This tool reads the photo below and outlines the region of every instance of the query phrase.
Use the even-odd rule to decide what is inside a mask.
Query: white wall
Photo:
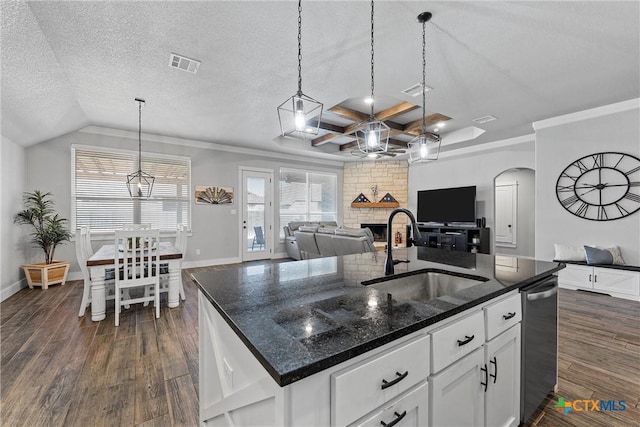
[[[342,165],[330,162],[326,165],[308,162],[303,158],[283,155],[270,157],[255,154],[255,150],[246,152],[232,152],[219,149],[211,149],[212,144],[143,134],[142,151],[187,156],[191,158],[192,187],[198,185],[230,186],[239,192],[240,186],[238,169],[242,166],[273,169],[275,181],[274,187],[275,207],[279,204],[278,193],[279,167],[285,167],[337,173],[338,177],[338,200],[342,200]],[[26,161],[27,169],[26,188],[52,192],[59,212],[65,218],[71,218],[70,188],[71,184],[71,145],[75,144],[137,150],[137,133],[100,128],[102,133],[77,131],[31,147],[26,150]],[[210,265],[231,262],[239,262],[239,216],[242,208],[235,202],[230,205],[192,205],[192,225],[193,235],[189,237],[185,262],[186,266]],[[79,271],[76,261],[74,242],[70,242],[56,250],[56,258],[72,260],[71,273]],[[275,255],[286,254],[285,246],[276,242]],[[93,242],[95,249],[104,242]],[[130,134],[136,138],[132,139],[122,136]],[[339,206],[339,218],[343,212]],[[198,248],[201,255],[195,255]],[[276,218],[275,227],[279,226]]]
[[[566,211],[557,200],[555,189],[558,176],[570,163],[586,155],[606,151],[620,152],[640,157],[640,114],[639,99],[535,123],[536,133],[536,259],[551,260],[554,255],[554,243],[573,245],[595,244],[600,247],[621,246],[623,256],[628,264],[640,265],[640,212],[621,219],[610,221],[593,221],[580,218]]]
[[[26,262],[24,254],[19,248],[28,236],[24,234],[22,229],[13,223],[13,217],[21,207],[22,197],[25,186],[25,152],[24,148],[3,136],[0,145],[0,236],[3,236],[0,240],[0,301],[4,300],[26,285],[21,272],[20,266]]]
[[[476,185],[477,189],[476,203],[477,217],[486,217],[486,226],[491,228],[491,235],[492,243],[491,254],[496,253],[493,246],[494,202],[494,178],[499,174],[507,169],[514,168],[534,168],[534,143],[533,136],[514,139],[514,145],[502,144],[500,148],[484,151],[477,151],[459,156],[446,157],[445,152],[437,161],[428,163],[411,165],[409,169],[409,208],[415,215],[417,204],[417,191],[421,190]]]
[[[495,183],[513,182],[517,182],[517,217],[516,240],[516,247],[510,247],[496,246],[496,253],[530,257],[535,257],[535,172],[530,169],[519,169],[517,170],[510,170],[501,174],[495,179]]]

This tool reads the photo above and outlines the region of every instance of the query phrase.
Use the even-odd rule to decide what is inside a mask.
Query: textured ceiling
[[[143,132],[216,143],[329,158],[327,153],[338,152],[336,143],[313,148],[309,141],[280,140],[276,106],[297,91],[297,2],[286,1],[118,2],[85,1],[3,2],[1,38],[2,134],[20,145],[35,144],[91,124],[136,131],[138,123],[136,96],[146,99],[142,123]],[[636,1],[518,2],[430,2],[378,1],[375,5],[375,95],[421,104],[421,100],[400,93],[421,80],[421,26],[414,18],[426,9],[435,15],[427,25],[427,84],[434,88],[427,96],[427,113],[440,113],[451,117],[451,130],[473,125],[472,119],[490,114],[500,119],[480,126],[487,131],[474,140],[445,147],[450,149],[530,134],[533,121],[640,97],[640,3]],[[370,2],[304,1],[303,6],[303,91],[330,107],[350,98],[363,99],[370,91]],[[168,67],[171,52],[203,61],[196,76]],[[420,109],[410,113],[420,118]]]

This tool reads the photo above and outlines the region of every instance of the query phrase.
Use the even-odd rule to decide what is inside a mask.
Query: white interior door
[[[516,247],[517,216],[517,182],[511,182],[509,183],[496,183],[495,190],[495,242],[496,246],[503,246]]]
[[[268,170],[246,169],[241,167],[242,183],[242,208],[240,245],[242,252],[242,260],[247,261],[271,258],[273,242],[273,215],[272,198],[273,172]]]

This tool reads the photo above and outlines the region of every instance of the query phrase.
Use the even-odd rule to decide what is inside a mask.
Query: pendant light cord
[[[423,115],[422,122],[423,132],[426,132],[426,70],[426,38],[425,33],[426,21],[422,23],[422,105]]]
[[[139,103],[139,158],[138,156],[139,169],[137,169],[141,172],[142,171],[141,166],[141,118],[142,102],[138,101]]]
[[[372,0],[371,3],[371,101],[372,99],[371,106],[370,117],[372,121],[374,118],[374,0]]]
[[[301,33],[301,29],[302,21],[301,17],[302,9],[301,0],[299,0],[298,3],[298,91],[297,95],[302,97],[302,85],[301,64],[302,60]]]

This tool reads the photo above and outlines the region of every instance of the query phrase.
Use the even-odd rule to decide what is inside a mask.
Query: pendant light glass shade
[[[424,90],[426,87],[426,42],[425,29],[426,23],[431,19],[432,15],[430,12],[424,12],[417,16],[417,21],[422,24],[422,117],[422,125],[420,129],[420,134],[408,143],[409,159],[409,164],[433,161],[438,159],[441,143],[441,139],[439,135],[427,131],[426,120],[426,91]]]
[[[441,139],[438,135],[422,131],[421,134],[408,143],[409,159],[409,163],[417,163],[437,160],[439,155]]]
[[[306,95],[302,91],[302,78],[301,63],[302,59],[301,36],[302,11],[301,0],[298,3],[298,90],[292,97],[286,100],[281,104],[277,108],[279,119],[281,134],[286,137],[293,137],[299,139],[306,139],[314,136],[318,134],[323,112],[323,104],[312,98]]]
[[[374,154],[388,151],[388,144],[390,129],[384,122],[377,120],[371,120],[373,121],[365,122],[356,132],[356,136],[359,150],[363,153],[368,154]]]
[[[145,100],[136,98],[135,100],[139,105],[139,133],[138,138],[139,142],[138,147],[138,169],[136,172],[127,175],[127,185],[129,193],[132,198],[142,198],[146,199],[150,198],[155,180],[155,177],[143,171],[141,167],[141,114],[142,106],[145,102]]]

